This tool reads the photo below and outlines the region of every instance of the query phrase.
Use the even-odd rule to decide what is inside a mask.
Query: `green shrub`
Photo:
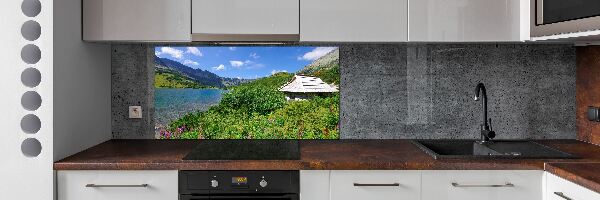
[[[224,94],[220,104],[221,108],[236,109],[241,110],[246,112],[249,114],[256,113],[263,114],[267,114],[273,111],[282,107],[286,104],[286,100],[284,95],[280,92],[275,89],[270,88],[265,86],[240,86],[234,88],[229,92]]]
[[[325,97],[315,97],[308,100],[287,102],[283,94],[277,90],[282,85],[290,80],[293,75],[286,73],[279,73],[267,78],[260,79],[243,85],[231,88],[229,92],[225,93],[219,105],[211,107],[208,111],[191,113],[171,122],[168,129],[169,137],[162,137],[166,139],[339,139],[339,107],[340,97],[338,93]]]

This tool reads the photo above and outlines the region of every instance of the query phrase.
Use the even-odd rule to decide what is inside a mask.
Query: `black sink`
[[[501,140],[484,143],[480,143],[474,140],[414,140],[411,142],[436,159],[445,158],[509,158],[532,159],[575,159],[577,157],[565,152],[560,151],[538,143],[530,141],[514,140]]]

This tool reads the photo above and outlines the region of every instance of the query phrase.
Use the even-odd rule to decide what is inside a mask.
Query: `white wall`
[[[53,173],[52,169],[53,157],[53,120],[52,116],[53,106],[53,80],[52,71],[53,55],[52,49],[53,41],[53,1],[41,0],[41,11],[36,17],[27,17],[21,11],[22,0],[0,1],[0,4],[0,120],[0,200],[18,199],[29,200],[50,200],[53,196]],[[41,25],[41,36],[33,41],[25,40],[21,35],[21,25],[28,20],[35,20]],[[22,117],[27,114],[33,114],[39,116],[41,123],[40,130],[34,134],[27,134],[21,130],[20,123]],[[41,52],[41,59],[36,64],[27,64],[20,59],[21,48],[28,44],[37,45]],[[23,85],[20,78],[23,70],[30,67],[38,69],[42,75],[41,82],[38,86],[30,88]],[[35,91],[42,97],[41,107],[32,111],[25,110],[21,105],[21,97],[25,91]],[[28,138],[37,139],[41,144],[41,153],[35,157],[26,157],[21,150],[21,143]]]
[[[0,52],[0,128],[0,199],[27,199],[48,200],[54,198],[53,162],[111,138],[110,120],[110,45],[86,44],[81,42],[80,0],[57,0],[53,1],[41,0],[41,12],[37,15],[28,17],[20,11],[23,0],[12,0],[0,2],[0,41],[2,45]],[[41,28],[41,37],[29,42],[20,34],[22,24],[30,19],[39,23]],[[41,84],[30,88],[21,83],[21,73],[27,68],[37,68],[41,75]],[[27,91],[38,92],[42,100],[40,108],[27,111],[21,104],[21,96]],[[37,63],[27,64],[21,58],[21,48],[29,44],[38,46],[41,52],[41,58]],[[33,114],[39,117],[41,124],[39,131],[28,135],[21,128],[21,118],[28,114]],[[40,155],[32,157],[25,156],[20,149],[24,139],[37,139],[42,146]]]
[[[111,139],[111,75],[110,44],[84,43],[81,39],[81,0],[59,0],[54,2],[54,114],[54,161],[58,160],[100,143]]]

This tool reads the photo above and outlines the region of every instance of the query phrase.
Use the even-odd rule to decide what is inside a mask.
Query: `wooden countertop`
[[[196,160],[192,161],[181,159],[201,141],[195,140],[110,140],[57,162],[53,165],[55,170],[311,170],[325,169],[330,170],[402,169],[407,170],[494,170],[511,169],[540,170],[544,169],[544,163],[567,162],[600,162],[600,146],[574,140],[542,140],[536,142],[573,154],[582,158],[574,160],[556,159],[450,159],[436,160],[406,140],[305,140],[300,142],[301,160]]]

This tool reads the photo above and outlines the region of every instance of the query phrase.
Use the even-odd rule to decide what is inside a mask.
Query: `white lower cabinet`
[[[329,200],[330,184],[330,170],[301,170],[300,173],[300,200]]]
[[[546,172],[534,170],[302,170],[300,174],[300,200],[570,200],[600,200],[600,194]],[[174,170],[141,170],[137,171],[121,170],[108,171],[100,170],[66,170],[57,172],[57,200],[178,200],[178,173]]]
[[[422,171],[422,200],[543,200],[543,190],[542,183],[543,171],[528,170],[437,170],[435,171]]]
[[[126,170],[110,171],[106,171],[70,170],[57,171],[57,199],[60,200],[151,200],[178,200],[178,175],[177,171],[168,170],[154,171],[150,170],[130,171]]]
[[[382,171],[372,170],[364,171],[348,170],[350,171],[340,170],[333,170],[330,176],[330,196],[331,200],[416,200],[420,198],[421,184],[420,175],[420,171],[400,171],[396,170]]]
[[[572,182],[566,180],[550,173],[546,172],[545,177],[546,175],[546,183],[545,200],[600,200],[600,194],[583,187]]]
[[[536,170],[330,170],[332,171],[322,170],[318,171],[300,171],[301,200],[435,200],[543,200],[543,180],[544,172]]]

